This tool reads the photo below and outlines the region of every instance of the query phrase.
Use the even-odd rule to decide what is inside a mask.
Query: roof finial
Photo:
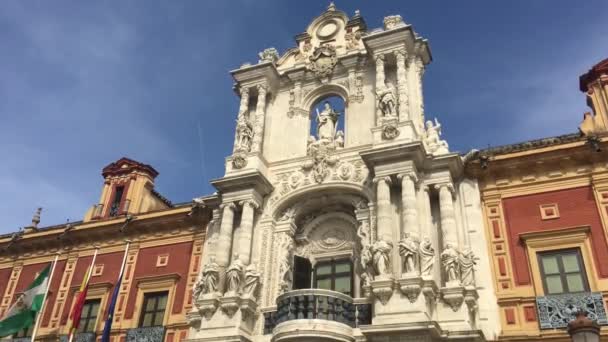
[[[357,17],[360,17],[360,10],[358,9],[355,10],[355,15],[353,16]]]
[[[40,207],[38,207],[32,218],[32,222],[31,227],[36,228],[38,228],[38,224],[40,223],[40,219],[42,208]]]
[[[329,5],[327,10],[330,11],[335,11],[336,9],[336,7],[333,1],[331,1]]]

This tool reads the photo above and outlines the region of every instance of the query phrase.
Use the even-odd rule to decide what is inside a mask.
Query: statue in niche
[[[403,260],[403,273],[413,273],[417,271],[417,262],[419,250],[417,242],[414,238],[411,237],[410,233],[405,233],[403,239],[399,243],[399,253]]]
[[[459,253],[452,245],[448,243],[441,254],[441,259],[445,274],[446,274],[448,282],[459,281]]]
[[[397,116],[396,103],[396,99],[393,91],[390,87],[384,86],[378,90],[379,107],[384,117],[388,118]]]
[[[425,238],[423,242],[420,244],[420,248],[419,250],[420,254],[421,266],[421,276],[430,276],[432,272],[434,261],[435,252],[431,242],[429,238]]]
[[[256,297],[258,288],[261,282],[261,274],[258,272],[255,264],[252,263],[246,267],[245,272],[245,279],[243,287],[243,294],[249,297]]]
[[[331,105],[328,101],[324,101],[324,109],[319,113],[317,109],[317,115],[316,119],[317,125],[317,134],[319,142],[333,142],[336,136],[337,123],[339,115],[331,106]]]
[[[243,270],[244,265],[240,259],[239,260],[238,254],[234,254],[232,263],[231,264],[226,271],[227,293],[238,293],[240,287]]]
[[[218,287],[219,273],[219,266],[215,260],[215,256],[210,256],[209,262],[205,266],[202,271],[202,275],[201,282],[202,282],[201,289],[202,293],[205,294],[213,293],[217,292]]]
[[[382,240],[377,240],[371,248],[371,254],[372,252],[374,270],[377,276],[384,276],[390,274],[390,254],[392,250],[393,246],[391,242]]]
[[[336,143],[336,147],[341,148],[345,147],[344,146],[344,133],[342,130],[338,130],[336,134],[335,143]]]
[[[478,260],[472,250],[468,249],[465,252],[460,254],[460,269],[461,281],[463,286],[475,286],[474,269],[476,264],[476,260]]]
[[[426,122],[426,136],[425,141],[428,147],[431,154],[436,155],[445,154],[449,152],[448,145],[446,141],[440,139],[441,133],[441,126],[435,117],[435,124],[430,120]]]
[[[237,121],[237,129],[236,127],[237,135],[236,150],[241,151],[249,152],[251,148],[252,138],[253,140],[253,128],[248,119],[247,120],[243,114]]]

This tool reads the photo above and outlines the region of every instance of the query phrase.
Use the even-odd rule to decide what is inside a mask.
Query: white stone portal
[[[425,120],[422,91],[422,73],[431,60],[428,43],[397,15],[384,18],[384,28],[369,30],[358,12],[350,18],[332,5],[296,37],[297,46],[280,55],[272,47],[261,52],[259,63],[232,71],[240,97],[233,154],[227,158],[225,176],[211,182],[219,191],[214,200],[200,200],[214,209],[214,218],[207,229],[200,276],[194,296],[195,308],[188,315],[191,325],[189,341],[392,341],[404,336],[423,341],[463,340],[472,341],[492,340],[498,334],[499,324],[490,267],[487,260],[477,182],[463,178],[463,162],[460,154],[450,152],[437,120]],[[317,112],[312,109],[330,95],[344,99],[344,112],[336,112],[329,103]],[[337,130],[337,120],[343,115],[344,131]],[[316,134],[311,134],[311,125],[316,125]]]

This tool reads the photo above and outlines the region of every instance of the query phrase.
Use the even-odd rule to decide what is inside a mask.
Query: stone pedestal
[[[214,293],[210,294],[206,294],[196,301],[196,305],[199,309],[200,315],[204,317],[208,320],[212,317],[218,308],[220,295],[219,293]]]
[[[395,117],[380,120],[380,124],[376,127],[372,128],[373,144],[375,146],[387,144],[397,141],[402,142],[410,142],[415,140],[417,135],[412,121],[410,120],[399,122],[397,118]]]
[[[441,297],[444,303],[446,304],[455,312],[459,311],[460,308],[463,303],[464,299],[464,287],[460,286],[454,286],[448,283],[446,287],[441,288],[440,293],[441,291]]]
[[[241,298],[235,293],[229,294],[231,293],[228,293],[218,301],[220,301],[221,308],[224,313],[229,317],[233,317],[235,313],[240,307],[241,302]]]

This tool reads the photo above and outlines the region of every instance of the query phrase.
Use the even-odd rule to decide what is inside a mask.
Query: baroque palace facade
[[[113,325],[113,341],[248,341],[252,342],[361,341],[526,341],[539,340],[570,341],[565,326],[581,308],[597,323],[607,325],[605,306],[608,295],[608,118],[608,61],[602,62],[581,77],[581,88],[594,112],[586,114],[579,133],[461,154],[451,151],[441,136],[441,124],[425,114],[422,87],[424,71],[432,60],[428,43],[397,15],[384,18],[382,29],[369,29],[358,11],[350,18],[332,4],[296,38],[297,46],[280,55],[272,48],[262,51],[256,64],[247,63],[232,72],[240,98],[233,151],[225,162],[225,176],[211,181],[218,193],[174,206],[152,189],[157,173],[152,167],[124,158],[103,169],[104,183],[101,199],[80,222],[38,229],[38,217],[22,232],[0,237],[0,280],[0,316],[46,263],[62,252],[41,323],[41,340],[58,340],[67,333],[70,307],[94,250],[98,250],[79,339],[93,341],[99,337],[127,238],[131,242]]]

